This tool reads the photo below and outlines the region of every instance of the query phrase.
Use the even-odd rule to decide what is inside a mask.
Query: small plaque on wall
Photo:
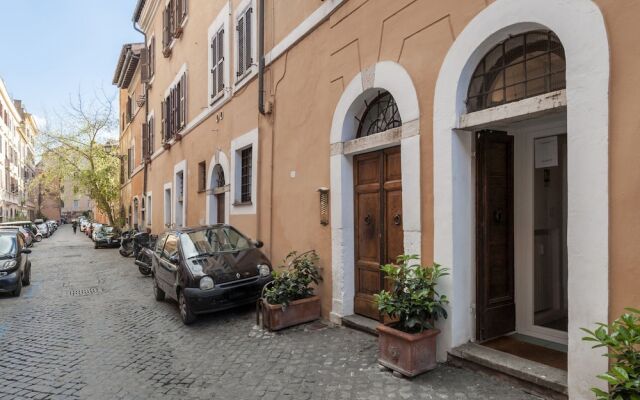
[[[558,166],[558,143],[557,136],[552,136],[543,138],[535,139],[534,143],[535,143],[534,149],[535,153],[535,168],[546,168]]]

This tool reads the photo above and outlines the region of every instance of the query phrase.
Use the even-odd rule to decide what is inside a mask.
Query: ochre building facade
[[[635,154],[637,115],[633,108],[639,58],[635,17],[640,11],[640,4],[608,0],[527,1],[329,0],[282,1],[272,0],[138,0],[133,18],[144,39],[124,46],[113,82],[120,87],[121,124],[122,206],[127,223],[160,232],[168,227],[228,223],[265,244],[265,251],[275,264],[292,250],[315,249],[320,256],[324,279],[319,288],[324,316],[337,324],[352,313],[378,320],[372,295],[384,285],[378,266],[403,253],[418,255],[424,265],[436,261],[451,269],[440,289],[451,298],[449,319],[440,322],[439,359],[446,359],[447,351],[470,341],[480,341],[515,333],[564,346],[568,356],[568,384],[570,398],[587,398],[595,376],[606,369],[606,359],[582,341],[580,328],[616,318],[626,307],[640,305],[640,252],[635,233],[640,227],[638,158]]]

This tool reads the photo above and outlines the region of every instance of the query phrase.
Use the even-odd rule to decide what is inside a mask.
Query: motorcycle
[[[122,233],[121,238],[121,244],[119,250],[120,255],[124,257],[130,257],[134,252],[133,238],[137,231],[135,230],[130,230]]]
[[[147,276],[151,274],[151,268],[153,252],[157,238],[157,236],[146,233],[138,233],[133,237],[134,249],[137,249],[135,259],[135,263],[138,267],[140,274]]]

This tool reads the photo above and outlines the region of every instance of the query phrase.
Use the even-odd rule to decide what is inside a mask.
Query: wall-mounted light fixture
[[[329,224],[329,188],[325,187],[321,187],[317,189],[320,195],[320,221],[321,225],[325,226]]]

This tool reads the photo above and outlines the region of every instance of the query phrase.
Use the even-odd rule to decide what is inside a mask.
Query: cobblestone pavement
[[[115,249],[94,250],[90,240],[79,232],[74,236],[69,225],[62,227],[53,237],[35,245],[32,255],[32,285],[24,290],[20,299],[0,295],[0,399],[371,399],[535,399],[520,390],[486,376],[444,365],[414,380],[397,378],[379,369],[376,362],[376,339],[366,334],[340,327],[327,327],[317,323],[274,334],[264,332],[255,327],[252,307],[201,317],[195,325],[187,327],[180,322],[176,305],[170,302],[156,303],[152,296],[151,280],[139,274],[131,259],[122,258]]]

